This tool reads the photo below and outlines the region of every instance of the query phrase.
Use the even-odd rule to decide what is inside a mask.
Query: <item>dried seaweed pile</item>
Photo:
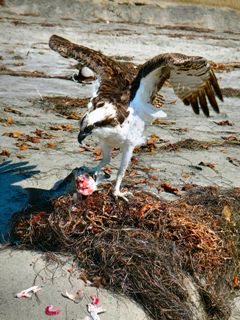
[[[148,314],[154,319],[193,319],[192,309],[189,303],[189,295],[183,280],[190,276],[197,284],[199,294],[209,319],[227,319],[228,310],[224,302],[223,295],[226,301],[226,291],[230,289],[233,272],[237,272],[237,262],[239,255],[236,248],[239,243],[240,222],[236,220],[240,212],[240,195],[239,189],[235,189],[227,194],[221,193],[217,188],[194,188],[185,196],[176,201],[164,202],[153,195],[142,191],[133,191],[134,197],[127,203],[121,200],[117,201],[112,197],[110,186],[106,186],[104,190],[99,191],[75,204],[71,195],[64,196],[54,199],[48,207],[41,210],[32,209],[15,215],[13,222],[13,237],[21,241],[24,247],[37,248],[54,251],[72,253],[78,258],[80,266],[84,269],[89,279],[116,292],[122,292],[133,298],[142,305]],[[219,293],[219,285],[222,289],[222,294]]]

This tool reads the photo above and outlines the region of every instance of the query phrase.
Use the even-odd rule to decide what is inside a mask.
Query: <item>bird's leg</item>
[[[100,173],[102,168],[108,164],[110,164],[109,163],[111,159],[110,155],[111,153],[111,147],[108,145],[103,145],[101,149],[102,149],[102,159],[97,166],[92,169],[96,177],[96,184],[98,184],[102,181]]]
[[[133,146],[128,146],[123,148],[123,155],[121,161],[120,167],[117,174],[116,183],[113,194],[114,194],[115,197],[125,199],[123,200],[127,201],[129,200],[125,197],[127,196],[131,196],[133,194],[129,192],[121,192],[120,189],[121,183],[124,176],[129,163],[131,159],[134,148]]]

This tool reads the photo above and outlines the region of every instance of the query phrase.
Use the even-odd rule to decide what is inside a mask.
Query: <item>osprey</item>
[[[215,112],[219,113],[219,107],[215,95],[223,102],[223,97],[214,73],[206,59],[198,56],[189,56],[178,53],[171,53],[161,54],[149,60],[137,68],[133,64],[117,62],[102,53],[80,45],[75,44],[54,34],[50,39],[49,44],[50,48],[56,51],[65,58],[74,58],[83,65],[93,70],[97,78],[97,87],[88,105],[88,110],[80,121],[80,132],[78,136],[79,144],[89,135],[94,133],[100,140],[102,151],[102,159],[95,169],[96,175],[99,176],[102,168],[110,162],[110,155],[112,147],[119,147],[122,152],[121,162],[117,174],[116,182],[113,193],[116,197],[120,197],[126,200],[129,193],[120,191],[121,183],[135,147],[145,142],[144,130],[146,126],[152,123],[154,119],[166,117],[166,113],[156,107],[156,103],[162,105],[165,100],[158,93],[166,80],[170,82],[176,95],[182,100],[185,105],[191,105],[194,112],[199,115],[200,109],[208,118],[210,104]]]

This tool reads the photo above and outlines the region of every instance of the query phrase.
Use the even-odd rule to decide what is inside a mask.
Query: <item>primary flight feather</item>
[[[123,152],[114,190],[114,195],[125,199],[128,194],[120,191],[121,183],[135,147],[144,143],[145,139],[144,133],[146,125],[151,124],[154,119],[167,116],[163,111],[156,107],[156,100],[159,106],[164,103],[163,97],[158,93],[166,80],[170,82],[176,95],[182,100],[185,105],[191,105],[193,110],[197,114],[202,110],[205,115],[209,117],[209,105],[219,114],[219,109],[216,97],[223,101],[223,97],[214,73],[206,59],[196,56],[189,56],[177,53],[161,54],[149,60],[138,68],[131,64],[117,62],[98,51],[73,43],[61,37],[54,35],[49,40],[49,47],[64,57],[75,59],[95,72],[98,85],[88,105],[88,110],[80,122],[80,132],[78,138],[80,143],[90,134],[96,135],[101,143],[103,158],[95,169],[96,175],[100,174],[102,168],[110,162],[110,155],[112,147],[119,147]]]

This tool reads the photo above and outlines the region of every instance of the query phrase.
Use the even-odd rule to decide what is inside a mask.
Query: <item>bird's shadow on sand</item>
[[[27,205],[28,201],[28,194],[27,190],[16,184],[31,177],[39,173],[40,171],[36,169],[36,165],[30,165],[28,161],[25,161],[14,163],[11,161],[4,161],[0,166],[0,242],[7,241],[9,232],[10,222],[9,224],[11,218],[14,213],[22,209]]]

